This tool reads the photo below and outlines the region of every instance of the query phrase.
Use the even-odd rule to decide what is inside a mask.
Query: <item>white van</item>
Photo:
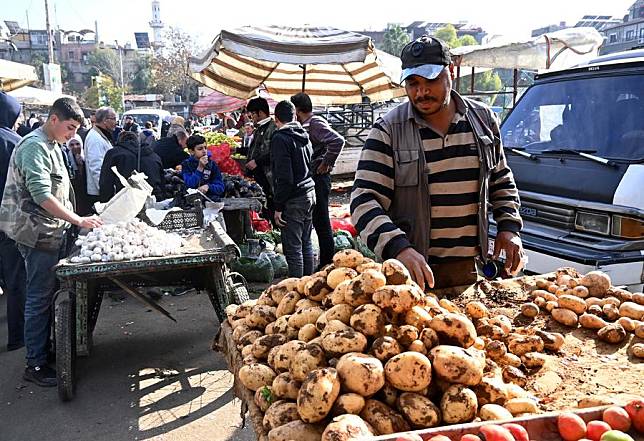
[[[154,125],[159,130],[162,122],[165,118],[170,116],[170,112],[162,109],[150,108],[137,108],[124,112],[121,119],[121,126],[125,125],[124,124],[125,116],[132,116],[134,120],[140,127],[142,129],[144,128],[144,124],[148,121],[152,121]]]

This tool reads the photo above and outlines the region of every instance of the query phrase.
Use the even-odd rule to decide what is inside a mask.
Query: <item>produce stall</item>
[[[347,440],[352,439],[411,440],[552,439],[595,438],[596,430],[630,430],[629,435],[610,432],[603,440],[640,439],[644,426],[644,366],[639,358],[644,336],[644,296],[611,286],[609,276],[598,271],[583,276],[565,268],[552,274],[492,282],[482,281],[458,291],[425,293],[412,283],[408,271],[395,259],[379,264],[350,249],[335,255],[334,264],[309,277],[283,280],[264,291],[259,299],[227,307],[227,319],[215,340],[214,348],[222,352],[235,376],[235,394],[243,400],[242,413],[248,412],[259,440]],[[499,437],[483,432],[511,430],[495,424],[519,422],[527,437]],[[626,408],[576,410],[628,400]],[[619,424],[610,415],[628,413],[629,428]],[[571,409],[588,420],[604,419],[587,425],[565,409]],[[584,436],[568,437],[565,431],[582,427]],[[602,390],[598,384],[611,378],[612,390]],[[449,300],[444,295],[459,292]]]
[[[225,321],[224,307],[234,302],[243,302],[249,299],[245,283],[228,270],[227,264],[240,255],[239,249],[232,241],[217,222],[210,223],[205,230],[199,227],[175,231],[169,234],[147,225],[137,219],[120,225],[106,225],[79,238],[75,243],[80,249],[58,264],[55,270],[62,287],[55,295],[55,326],[56,362],[59,397],[65,401],[73,399],[76,380],[75,364],[76,356],[88,356],[92,345],[92,334],[96,323],[104,292],[111,289],[120,289],[172,320],[177,321],[151,297],[136,288],[145,287],[190,286],[206,292],[220,321]]]

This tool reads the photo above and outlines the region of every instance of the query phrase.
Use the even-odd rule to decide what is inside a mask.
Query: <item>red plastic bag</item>
[[[270,223],[266,220],[260,217],[257,212],[250,210],[251,221],[253,226],[254,231],[265,232],[270,231],[271,227]]]
[[[330,220],[332,229],[335,233],[338,230],[343,230],[348,232],[354,237],[358,235],[357,231],[351,222],[349,218],[337,219],[339,218],[331,218]]]

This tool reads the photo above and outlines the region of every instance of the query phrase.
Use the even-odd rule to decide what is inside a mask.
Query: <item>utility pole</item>
[[[45,0],[46,18],[46,27],[48,47],[48,51],[49,63],[54,63],[54,60],[53,45],[51,32],[49,15],[48,0]]]
[[[123,112],[125,112],[124,85],[124,77],[123,66],[122,49],[117,40],[115,40],[115,43],[117,48],[119,52],[120,70],[121,87],[122,109]]]

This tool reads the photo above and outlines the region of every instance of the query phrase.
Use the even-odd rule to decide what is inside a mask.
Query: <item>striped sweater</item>
[[[480,253],[478,232],[478,211],[480,180],[480,162],[472,128],[464,115],[466,109],[457,101],[458,110],[446,136],[442,137],[426,125],[416,126],[422,140],[425,159],[425,173],[429,183],[431,220],[430,245],[425,254],[431,264],[456,258],[473,257]],[[399,183],[400,177],[395,177],[394,155],[386,123],[381,119],[374,124],[362,151],[351,196],[351,208],[352,220],[363,240],[375,253],[383,258],[395,257],[401,250],[411,245],[404,232],[393,223],[388,214],[394,196],[395,180]],[[520,231],[522,224],[518,211],[519,205],[518,192],[512,175],[501,149],[500,161],[490,173],[488,199],[492,206],[492,213],[500,231]],[[492,131],[498,136],[498,124],[496,120]]]

